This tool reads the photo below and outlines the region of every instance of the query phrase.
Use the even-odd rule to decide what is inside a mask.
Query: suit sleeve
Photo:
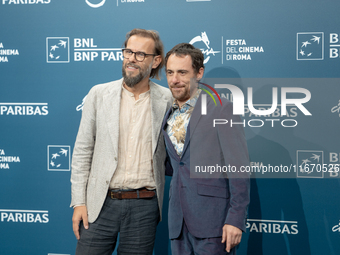
[[[250,199],[250,184],[249,173],[240,172],[241,166],[245,166],[249,165],[249,159],[245,135],[243,127],[243,122],[239,116],[232,114],[232,104],[229,103],[221,109],[223,110],[218,114],[229,121],[228,125],[217,125],[217,129],[220,145],[226,164],[236,169],[236,172],[227,172],[227,179],[229,186],[230,199],[226,216],[225,224],[229,224],[239,228],[244,232],[246,231],[246,225],[247,211]]]
[[[72,159],[71,186],[71,192],[72,196],[71,207],[75,205],[86,204],[86,189],[91,168],[92,161],[92,157],[94,149],[96,133],[96,121],[95,92],[94,88],[91,89],[86,98],[83,109],[82,116],[76,140],[73,153]]]

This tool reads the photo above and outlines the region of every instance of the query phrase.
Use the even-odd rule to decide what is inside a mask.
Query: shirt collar
[[[123,84],[122,82],[122,85],[121,85],[123,93],[124,93],[130,97],[134,97],[134,94],[126,89]],[[142,99],[146,97],[150,94],[150,88],[149,90],[139,95],[139,99]]]

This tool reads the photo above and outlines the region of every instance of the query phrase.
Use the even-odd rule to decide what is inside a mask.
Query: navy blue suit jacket
[[[164,135],[168,156],[172,169],[167,169],[167,174],[172,176],[169,194],[169,206],[168,219],[170,240],[179,237],[184,219],[190,233],[196,237],[201,238],[218,237],[222,236],[222,228],[226,223],[238,227],[244,232],[249,201],[249,173],[228,173],[216,174],[196,173],[195,169],[211,166],[234,166],[237,170],[242,166],[250,165],[244,131],[239,116],[232,116],[232,105],[230,101],[222,99],[223,107],[219,103],[216,107],[211,97],[207,96],[207,115],[201,115],[201,101],[202,91],[192,114],[186,135],[182,156],[178,156],[166,131],[168,117],[171,113],[171,109],[167,112],[162,125],[162,131]],[[213,126],[213,119],[228,119],[228,124]],[[230,120],[240,123],[230,126]]]

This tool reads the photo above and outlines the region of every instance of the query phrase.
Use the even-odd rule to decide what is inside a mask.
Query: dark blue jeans
[[[80,239],[77,244],[76,255],[111,255],[115,248],[117,241],[117,237],[119,232],[119,243],[117,251],[118,255],[152,255],[157,225],[159,221],[159,212],[157,196],[156,195],[152,198],[136,199],[126,199],[118,200],[107,197],[98,218],[94,223],[90,223],[88,230],[84,229],[82,221],[80,225]]]

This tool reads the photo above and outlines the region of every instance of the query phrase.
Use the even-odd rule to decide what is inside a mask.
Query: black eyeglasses
[[[144,61],[145,57],[149,55],[154,56],[156,56],[156,54],[147,54],[143,52],[138,51],[136,52],[131,51],[133,50],[127,49],[122,49],[124,59],[125,58],[130,58],[134,53],[135,55],[136,60],[140,62]]]

